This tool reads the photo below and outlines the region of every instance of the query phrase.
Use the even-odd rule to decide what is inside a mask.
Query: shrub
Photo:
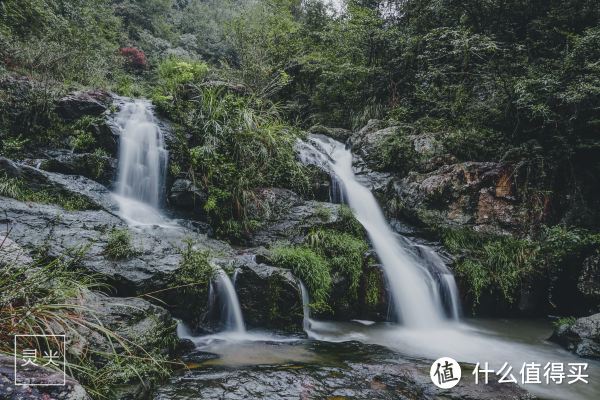
[[[124,57],[126,61],[126,67],[132,70],[137,70],[137,71],[145,69],[147,66],[147,61],[145,53],[141,50],[137,48],[133,47],[124,47],[119,50],[120,55]]]
[[[133,257],[138,253],[133,246],[130,232],[126,229],[121,229],[113,228],[109,233],[108,240],[104,250],[104,253],[107,258],[111,260],[121,260]]]
[[[181,250],[182,258],[178,272],[176,276],[176,280],[175,285],[186,286],[184,287],[206,286],[210,282],[215,272],[215,267],[211,264],[209,251],[196,249],[192,241],[186,241],[186,246]]]

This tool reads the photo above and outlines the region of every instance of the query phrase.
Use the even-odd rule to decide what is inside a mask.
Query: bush
[[[107,258],[111,260],[121,260],[130,258],[134,256],[138,253],[133,246],[130,232],[126,229],[119,229],[115,228],[110,231],[107,243],[104,250],[104,253]]]
[[[137,48],[133,47],[124,47],[119,50],[119,53],[125,58],[126,62],[126,67],[132,70],[137,71],[144,70],[147,66],[147,61],[145,53],[141,50]]]

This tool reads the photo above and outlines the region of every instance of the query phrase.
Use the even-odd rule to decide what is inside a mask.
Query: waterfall
[[[245,333],[245,326],[240,305],[233,283],[223,269],[217,268],[215,276],[215,284],[211,283],[211,294],[209,294],[210,302],[209,306],[214,307],[216,303],[220,305],[220,312],[221,320],[226,330],[238,333]],[[217,302],[212,301],[215,292],[218,300]]]
[[[128,100],[123,100],[123,106],[115,118],[116,125],[119,129],[120,141],[117,179],[116,188],[116,198],[118,202],[121,215],[130,222],[136,224],[159,224],[164,221],[158,210],[164,193],[164,179],[168,157],[168,153],[164,146],[163,135],[153,116],[151,104],[148,100]]]
[[[358,221],[363,225],[382,264],[389,285],[396,318],[406,327],[425,327],[441,323],[446,319],[438,282],[428,268],[416,260],[410,249],[406,248],[388,224],[372,192],[357,181],[352,166],[352,154],[343,144],[322,135],[311,135],[311,143],[305,143],[300,146],[300,158],[305,163],[316,165],[328,171],[332,176],[332,180],[339,182],[343,193],[343,198],[351,208]],[[448,290],[447,294],[452,297],[452,302],[457,305],[456,290]]]
[[[310,300],[308,291],[304,284],[300,280],[299,284],[301,289],[302,302],[303,308],[303,328],[305,332],[309,333],[311,327],[310,310]]]

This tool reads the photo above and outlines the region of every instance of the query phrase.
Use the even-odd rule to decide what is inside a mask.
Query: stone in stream
[[[582,357],[600,360],[600,313],[586,317],[580,318],[572,323],[565,323],[558,327],[554,332],[551,339],[576,354]]]
[[[497,384],[494,375],[488,385],[475,385],[470,376],[473,365],[463,365],[463,380],[451,390],[438,389],[431,381],[429,373],[431,362],[402,356],[381,346],[363,344],[356,342],[330,343],[315,341],[306,341],[291,344],[277,343],[266,344],[254,350],[236,349],[231,350],[234,363],[227,365],[227,355],[221,360],[213,360],[196,368],[173,377],[170,383],[158,389],[153,400],[236,399],[342,399],[372,400],[379,399],[409,399],[518,400],[535,398],[514,384]]]

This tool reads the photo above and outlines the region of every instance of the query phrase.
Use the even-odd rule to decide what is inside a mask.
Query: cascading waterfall
[[[120,139],[118,173],[116,187],[116,198],[118,202],[121,215],[131,223],[143,225],[152,224],[160,224],[164,221],[158,209],[164,192],[164,179],[168,157],[168,153],[164,146],[163,135],[161,130],[154,119],[151,103],[146,100],[132,100],[128,99],[123,101],[123,105],[115,120],[120,132]]]
[[[366,230],[383,267],[390,289],[397,319],[406,327],[424,327],[438,324],[445,320],[444,311],[438,283],[430,271],[418,262],[402,244],[388,224],[372,192],[357,181],[352,166],[352,153],[341,143],[321,135],[312,135],[309,143],[304,143],[300,150],[300,156],[304,163],[317,165],[329,171],[334,181],[337,181],[342,188],[343,198],[352,209],[356,218]],[[459,309],[455,290],[448,290],[446,294],[452,297],[451,301]],[[447,284],[448,279],[443,280]]]
[[[218,301],[214,302],[212,293],[210,294],[211,302],[209,306],[213,307],[218,304],[220,307],[220,312],[221,320],[226,330],[238,333],[242,333],[246,332],[240,305],[235,288],[231,280],[224,270],[218,268],[215,274],[215,278],[214,282],[211,282],[211,292],[215,293]]]

